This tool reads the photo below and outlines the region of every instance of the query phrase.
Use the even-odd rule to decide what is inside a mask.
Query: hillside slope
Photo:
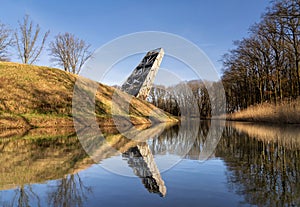
[[[73,92],[75,83],[79,76],[65,72],[61,70],[52,68],[14,63],[0,62],[0,128],[28,128],[41,127],[64,126],[73,126],[72,105]],[[176,122],[176,119],[144,101],[132,97],[130,104],[130,115],[121,110],[116,116],[120,119],[129,120],[133,125],[142,124],[150,124],[154,120],[157,122]],[[111,105],[112,107],[112,97],[116,89],[99,83],[93,82],[93,84],[98,84],[98,89],[95,98],[95,115],[99,125],[113,125]],[[121,98],[128,95],[118,91]]]

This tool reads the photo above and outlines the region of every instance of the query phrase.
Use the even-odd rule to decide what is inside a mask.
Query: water
[[[37,129],[27,132],[16,130],[4,131],[0,132],[0,206],[142,206],[300,206],[300,126],[285,126],[261,125],[246,123],[227,122],[222,133],[218,132],[220,126],[213,126],[207,121],[202,121],[200,125],[190,124],[185,127],[175,126],[165,129],[161,126],[148,129],[140,126],[138,131],[129,129],[126,132],[129,139],[119,134],[115,129],[107,128],[102,130],[104,137],[90,134],[84,130],[79,133],[80,142],[72,129]],[[84,149],[88,150],[89,156]]]

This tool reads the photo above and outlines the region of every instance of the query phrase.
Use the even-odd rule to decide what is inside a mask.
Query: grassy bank
[[[65,72],[61,70],[52,68],[13,63],[4,62],[0,62],[0,128],[31,128],[42,127],[73,126],[72,105],[74,85],[78,79],[84,79],[79,76]],[[154,121],[159,122],[176,122],[176,119],[153,106],[147,102],[131,97],[130,113],[126,113],[126,109],[121,109],[114,114],[123,123],[128,123],[128,121],[135,125],[140,124],[150,124]],[[97,91],[95,95],[95,116],[99,125],[113,125],[112,112],[112,98],[117,89],[86,79],[84,81],[93,85],[97,85]],[[83,89],[85,93],[90,94],[89,98],[93,96],[92,90],[87,84]],[[122,99],[128,95],[118,91],[119,97],[118,101],[122,102]],[[86,104],[90,100],[82,100],[82,105]]]
[[[265,103],[254,106],[252,106],[244,110],[239,111],[232,114],[228,114],[226,118],[227,120],[238,121],[264,122],[272,123],[285,124],[300,124],[300,98],[296,99],[298,100],[288,101],[284,101],[275,105],[276,104]]]

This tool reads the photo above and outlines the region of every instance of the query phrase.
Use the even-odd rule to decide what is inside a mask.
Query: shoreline
[[[17,129],[23,129],[28,130],[38,128],[45,128],[70,127],[74,127],[74,122],[73,117],[69,116],[57,115],[33,114],[18,115],[5,113],[0,115],[0,130]],[[111,117],[96,117],[97,119],[96,121],[99,127],[116,127],[114,120],[118,119],[117,120],[119,126],[124,127],[134,125],[134,126],[143,125],[153,125],[152,121],[146,117],[124,117],[120,116],[116,117]],[[154,123],[178,123],[178,120],[174,118],[172,120],[171,118],[166,120],[155,120]],[[89,125],[79,121],[78,124],[83,127],[89,127]]]
[[[100,126],[112,126],[116,125],[114,122],[116,120],[117,125],[135,125],[148,124],[166,122],[179,122],[176,118],[145,101],[136,98],[114,88],[61,70],[53,68],[7,62],[0,62],[0,129],[26,128],[24,129],[38,128],[61,127],[74,127],[74,124],[85,127],[96,124]],[[112,112],[113,96],[117,96],[116,103],[119,107]],[[74,89],[75,85],[78,89],[78,94],[74,97]],[[73,116],[74,111],[74,99],[76,102],[75,107],[76,115]],[[94,105],[91,112],[86,107]],[[128,109],[124,106],[130,105]],[[131,100],[129,104],[127,100]],[[80,83],[80,88],[77,84]]]
[[[226,120],[235,121],[259,122],[261,122],[279,124],[300,124],[300,98],[298,98],[298,99],[290,101],[283,101],[280,103],[275,104],[273,103],[264,103],[249,107],[248,108],[231,114],[227,114],[226,116]]]
[[[295,123],[280,122],[274,121],[257,120],[249,119],[236,119],[225,117],[227,118],[220,117],[217,117],[213,118],[201,119],[201,121],[212,120],[220,120],[228,122],[234,122],[249,123],[265,125],[300,125],[300,123],[295,122]]]
[[[277,122],[264,121],[256,120],[251,120],[235,119],[226,119],[227,122],[232,122],[249,123],[255,124],[266,125],[273,125],[284,126],[284,125],[288,126],[292,126],[299,125],[300,127],[300,123],[293,123]],[[223,118],[222,120],[224,120]]]

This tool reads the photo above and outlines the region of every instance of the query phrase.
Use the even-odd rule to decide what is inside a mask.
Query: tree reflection
[[[226,174],[229,188],[236,193],[244,196],[245,202],[257,206],[300,206],[300,136],[300,130],[296,127],[284,127],[245,125],[236,125],[229,124],[224,130],[223,135],[213,155],[223,160],[227,167]],[[56,180],[53,187],[53,181],[47,183],[49,191],[42,201],[51,206],[77,207],[84,206],[92,190],[83,184],[78,174],[71,174],[90,165],[90,162],[84,162],[86,156],[78,141],[70,136],[68,139],[63,138],[51,139],[37,139],[33,142],[28,139],[15,140],[5,143],[1,154],[2,164],[1,180],[3,184],[1,189],[8,189],[16,186],[21,186],[10,191],[8,198],[0,197],[0,206],[41,206],[42,204],[34,186],[27,183],[39,183],[48,180]],[[121,153],[135,173],[140,178],[149,192],[166,194],[166,188],[153,158],[157,155],[177,155],[185,159],[199,159],[209,139],[209,134],[216,134],[218,130],[212,127],[210,122],[203,121],[199,125],[189,125],[183,131],[176,125],[169,130],[161,131],[165,127],[147,128],[132,134],[137,139],[129,139],[118,133],[107,132],[106,137],[100,140],[95,144],[90,146],[95,148],[93,156],[100,161],[117,154]],[[197,137],[194,141],[192,138],[196,133]]]
[[[82,206],[87,197],[87,193],[91,193],[91,189],[83,184],[78,174],[72,174],[90,166],[93,162],[87,155],[76,136],[67,130],[66,135],[60,135],[65,129],[61,129],[57,132],[50,129],[44,132],[51,135],[48,137],[39,131],[35,132],[29,132],[30,135],[16,139],[14,138],[0,139],[0,163],[1,161],[0,186],[1,190],[6,190],[10,189],[8,195],[0,199],[0,206],[4,206],[8,207],[15,206],[21,207],[38,206],[43,206],[48,202],[49,206]],[[38,192],[36,186],[31,183],[42,183],[47,182],[50,180],[57,180],[57,186],[54,187],[44,199],[44,193]]]
[[[188,122],[186,126],[183,126],[184,130],[180,130],[181,126],[177,125],[174,126],[168,130],[166,130],[160,135],[155,139],[151,140],[149,145],[154,155],[160,155],[173,154],[181,157],[185,159],[199,159],[201,153],[207,141],[209,142],[207,139],[210,130],[212,130],[214,134],[219,128],[211,128],[211,121],[202,121],[198,123],[192,122]]]
[[[37,193],[34,192],[31,185],[23,185],[18,187],[14,190],[14,191],[12,199],[8,203],[7,201],[1,202],[1,206],[6,207],[11,207],[15,206],[22,207],[28,207],[33,205],[36,206],[40,207],[41,205],[40,198]]]
[[[246,203],[259,206],[300,206],[300,146],[299,142],[300,129],[291,126],[277,127],[270,125],[263,126],[249,125],[244,124],[238,127],[230,124],[225,129],[213,156],[223,159],[227,167],[226,175],[228,179],[228,185],[232,191],[244,196]],[[198,136],[194,141],[189,151],[184,155],[188,146],[190,146],[193,128],[180,133],[178,126],[174,126],[172,129],[165,131],[156,139],[152,140],[150,147],[154,155],[161,154],[174,154],[182,156],[186,159],[198,159],[203,151],[205,144],[208,140],[209,130],[214,130],[211,126],[209,121],[202,121],[200,125]]]
[[[87,199],[88,198],[88,194],[92,193],[92,191],[91,187],[88,187],[84,185],[79,175],[77,174],[71,174],[59,180],[56,185],[54,190],[48,194],[48,204],[49,206],[62,207],[81,207]]]
[[[272,139],[264,140],[257,137],[250,137],[247,133],[240,132],[231,127],[227,127],[216,151],[216,156],[220,157],[225,161],[228,168],[227,175],[229,185],[231,190],[236,192],[236,193],[244,195],[246,202],[254,205],[263,206],[296,206],[300,204],[300,187],[299,183],[300,173],[300,149],[296,145],[290,144],[286,146],[277,141],[279,139]],[[280,134],[280,139],[285,139],[284,134]]]
[[[177,155],[181,157],[184,157],[189,151],[193,145],[198,131],[197,125],[190,122],[185,126],[181,126],[177,125],[173,126],[168,130],[163,131],[157,138],[153,139],[151,139],[149,145],[154,155],[176,154]]]

